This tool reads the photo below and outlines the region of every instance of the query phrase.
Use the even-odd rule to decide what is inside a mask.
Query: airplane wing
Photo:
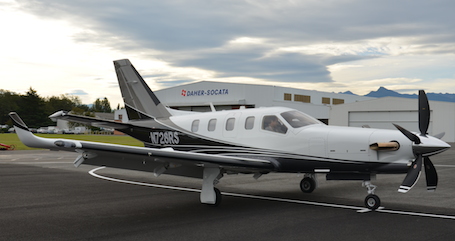
[[[112,128],[120,130],[130,128],[131,126],[130,124],[118,122],[107,120],[100,119],[92,117],[84,116],[70,114],[67,112],[63,111],[59,111],[49,116],[54,122],[58,119],[89,125],[93,126],[98,127]]]
[[[163,173],[182,176],[202,178],[203,168],[208,166],[221,168],[232,173],[267,173],[277,169],[278,165],[271,160],[255,159],[243,157],[227,156],[179,151],[176,151],[170,148],[159,149],[155,148],[139,147],[83,141],[67,139],[47,138],[38,137],[34,135],[16,113],[12,112],[10,115],[14,123],[17,135],[24,144],[30,147],[41,148],[59,151],[74,151],[80,153],[74,162],[75,166],[85,164],[152,172],[157,176]]]

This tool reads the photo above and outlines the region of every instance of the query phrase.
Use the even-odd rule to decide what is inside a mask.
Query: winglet
[[[29,131],[28,127],[26,125],[16,112],[10,112],[9,115],[11,118],[14,124],[14,126],[22,129],[26,131]]]
[[[42,138],[34,135],[29,129],[26,125],[24,121],[20,118],[18,114],[14,112],[9,113],[10,118],[11,116],[16,133],[21,141],[22,142],[27,146],[29,147],[38,148],[53,149],[57,149],[57,147],[54,142],[58,139],[52,139]]]
[[[128,59],[123,59],[114,61],[114,64],[118,80],[127,113],[130,120],[135,120],[155,118],[166,118],[172,116],[169,112],[152,91]]]

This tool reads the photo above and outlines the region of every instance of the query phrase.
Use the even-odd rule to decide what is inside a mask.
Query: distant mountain
[[[345,94],[354,95],[358,96],[350,91],[345,91],[347,92],[340,92],[340,94]]]
[[[417,99],[419,95],[415,94],[401,94],[395,91],[386,89],[385,87],[381,87],[376,91],[372,91],[368,94],[364,96],[380,98],[389,96],[393,97],[410,98]],[[455,102],[455,94],[451,94],[447,93],[446,94],[438,93],[427,93],[427,96],[429,100],[437,101],[454,102]]]

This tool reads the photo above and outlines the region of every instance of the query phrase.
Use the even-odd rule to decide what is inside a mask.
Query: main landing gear
[[[206,204],[212,206],[218,206],[221,202],[222,196],[220,190],[214,187],[224,175],[221,172],[220,168],[214,167],[205,167],[203,173],[203,180],[202,189],[201,193],[200,198],[201,203]]]
[[[368,181],[363,181],[362,185],[368,189],[368,194],[365,199],[364,203],[366,208],[370,209],[371,210],[375,210],[380,207],[380,198],[376,195],[374,193],[376,186],[370,183],[372,182]]]
[[[302,192],[306,193],[310,193],[314,191],[317,186],[316,177],[315,179],[315,174],[305,174],[303,179],[301,180],[300,184],[300,188]]]

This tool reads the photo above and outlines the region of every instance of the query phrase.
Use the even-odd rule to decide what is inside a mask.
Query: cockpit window
[[[287,132],[288,128],[274,115],[270,115],[268,116],[264,116],[263,118],[262,125],[262,129],[269,131],[285,134]]]
[[[316,124],[321,124],[321,122],[301,112],[297,111],[287,111],[289,112],[285,112],[281,113],[281,115],[293,128],[297,128],[309,125]]]

